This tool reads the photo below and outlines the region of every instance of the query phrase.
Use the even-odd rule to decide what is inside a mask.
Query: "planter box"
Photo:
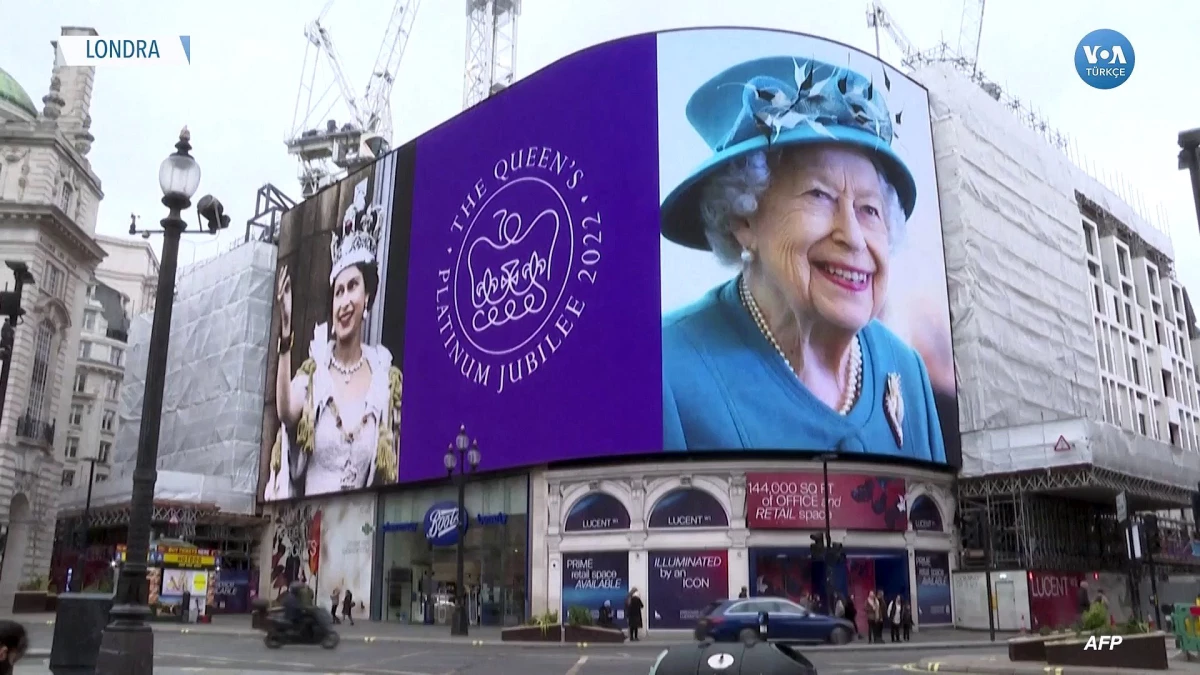
[[[47,611],[48,595],[46,591],[17,591],[14,596],[12,610],[12,614],[41,613]]]
[[[1110,650],[1107,645],[1102,649],[1085,650],[1087,639],[1076,638],[1068,640],[1045,642],[1046,662],[1054,666],[1080,666],[1092,668],[1124,668],[1154,670],[1168,670],[1169,664],[1166,647],[1166,633],[1157,632],[1148,634],[1123,636],[1123,642]]]
[[[561,642],[563,634],[562,626],[555,625],[544,629],[537,626],[521,626],[502,629],[501,636],[502,641],[525,642]]]
[[[568,626],[563,628],[563,638],[564,642],[585,643],[622,643],[626,640],[624,633],[618,629],[589,626]]]
[[[1058,641],[1074,639],[1073,634],[1053,634],[1051,635],[1041,635],[1013,638],[1007,641],[1009,660],[1016,662],[1046,662],[1046,657],[1045,643],[1052,641]]]

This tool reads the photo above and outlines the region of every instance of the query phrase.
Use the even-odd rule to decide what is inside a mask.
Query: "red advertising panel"
[[[747,526],[752,529],[821,529],[825,527],[825,499],[822,472],[793,472],[789,473],[747,473]],[[832,527],[837,529],[905,531],[908,523],[905,480],[898,478],[873,476],[864,474],[831,474],[829,478],[829,497]]]
[[[1079,618],[1078,591],[1083,577],[1082,573],[1062,572],[1030,571],[1028,577],[1031,620],[1030,628],[1035,631],[1042,627],[1057,628],[1068,626]]]

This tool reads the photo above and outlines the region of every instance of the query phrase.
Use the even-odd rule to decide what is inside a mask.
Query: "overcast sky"
[[[54,56],[49,43],[64,25],[91,26],[106,34],[191,34],[192,66],[98,70],[92,111],[95,146],[90,157],[106,191],[98,230],[117,235],[127,229],[130,212],[154,221],[162,216],[156,169],[186,123],[204,173],[200,193],[214,193],[226,203],[236,229],[215,242],[197,235],[183,250],[183,263],[209,255],[242,233],[244,221],[253,214],[255,189],[269,181],[298,199],[297,167],[283,145],[293,122],[305,45],[304,26],[318,14],[325,0],[209,0],[205,2],[120,0],[0,0],[0,66],[22,83],[36,101],[46,93]],[[1195,27],[1200,25],[1200,3],[1183,0],[1059,0],[993,0],[986,10],[981,47],[981,69],[1018,96],[1036,103],[1053,125],[1071,134],[1095,163],[1137,185],[1148,204],[1162,203],[1169,216],[1179,272],[1194,294],[1200,293],[1200,242],[1186,174],[1176,169],[1178,130],[1200,126],[1200,87],[1194,86]],[[525,0],[519,27],[517,73],[520,78],[574,51],[616,37],[665,28],[708,25],[747,25],[801,31],[835,39],[874,52],[875,35],[866,25],[866,1],[768,0]],[[464,0],[423,0],[392,97],[397,146],[456,113],[461,108],[466,21]],[[364,88],[393,4],[391,0],[337,0],[325,21],[354,86]],[[1097,27],[1123,31],[1137,51],[1133,78],[1117,90],[1101,91],[1084,86],[1074,71],[1073,55],[1080,38]],[[920,48],[958,40],[961,0],[884,0],[904,32]],[[884,36],[883,59],[898,64],[899,50]]]

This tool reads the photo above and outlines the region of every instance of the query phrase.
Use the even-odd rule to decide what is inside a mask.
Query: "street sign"
[[[1054,445],[1054,452],[1063,452],[1068,451],[1072,449],[1071,445],[1063,435],[1059,435],[1058,439]]]
[[[1116,497],[1116,511],[1118,522],[1123,524],[1127,519],[1127,497],[1126,492],[1122,491]]]

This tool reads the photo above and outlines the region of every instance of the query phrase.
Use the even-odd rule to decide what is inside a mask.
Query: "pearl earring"
[[[754,258],[753,252],[749,249],[743,249],[740,254],[740,258],[743,265],[748,265],[752,263]]]

